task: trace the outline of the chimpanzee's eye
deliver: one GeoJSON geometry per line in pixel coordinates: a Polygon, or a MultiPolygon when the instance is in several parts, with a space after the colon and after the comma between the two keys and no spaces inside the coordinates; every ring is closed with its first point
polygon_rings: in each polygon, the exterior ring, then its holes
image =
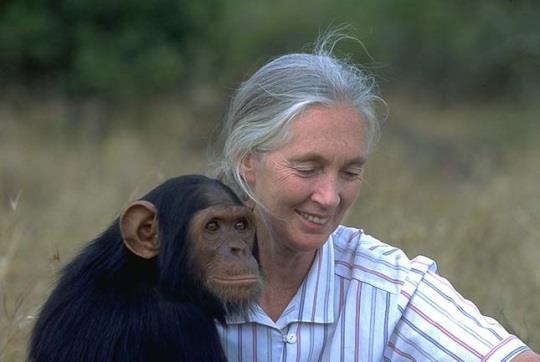
{"type": "Polygon", "coordinates": [[[239,231],[244,231],[246,230],[248,225],[247,220],[243,219],[240,219],[235,223],[234,228],[239,231]]]}
{"type": "Polygon", "coordinates": [[[215,232],[219,229],[219,225],[217,221],[213,220],[210,220],[205,226],[205,230],[211,232],[215,232]]]}

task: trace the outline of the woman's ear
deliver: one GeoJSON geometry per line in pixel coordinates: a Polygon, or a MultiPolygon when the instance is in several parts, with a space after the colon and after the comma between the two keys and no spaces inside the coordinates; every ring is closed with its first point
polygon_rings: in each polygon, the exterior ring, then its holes
{"type": "Polygon", "coordinates": [[[240,167],[241,174],[248,184],[252,187],[255,185],[255,168],[257,160],[255,155],[251,152],[249,152],[243,159],[241,162],[241,169],[240,167]]]}
{"type": "Polygon", "coordinates": [[[132,203],[123,213],[120,218],[120,230],[125,246],[136,255],[142,258],[149,259],[158,255],[159,251],[159,243],[157,211],[156,207],[151,202],[140,200],[132,203]]]}

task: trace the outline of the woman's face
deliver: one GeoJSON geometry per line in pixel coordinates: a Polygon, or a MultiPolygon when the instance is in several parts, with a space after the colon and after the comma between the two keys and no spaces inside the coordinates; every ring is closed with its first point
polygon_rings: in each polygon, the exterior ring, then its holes
{"type": "Polygon", "coordinates": [[[367,157],[367,148],[365,142],[365,122],[354,108],[342,105],[326,106],[311,106],[291,124],[289,141],[275,150],[259,155],[250,155],[243,162],[244,176],[255,194],[268,211],[259,210],[269,222],[271,234],[275,242],[292,251],[314,251],[325,242],[341,221],[345,213],[357,197],[362,176],[363,166],[367,157]]]}

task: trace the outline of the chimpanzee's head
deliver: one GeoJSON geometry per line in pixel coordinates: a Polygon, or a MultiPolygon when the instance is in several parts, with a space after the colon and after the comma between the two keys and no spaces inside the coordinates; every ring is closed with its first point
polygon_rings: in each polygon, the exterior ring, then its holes
{"type": "Polygon", "coordinates": [[[255,243],[255,223],[251,212],[230,189],[218,181],[201,176],[189,175],[172,179],[157,187],[141,199],[132,203],[120,217],[120,228],[124,243],[131,252],[141,258],[156,260],[159,276],[159,284],[161,289],[180,299],[200,303],[202,299],[212,299],[210,305],[218,304],[228,312],[240,312],[257,299],[261,291],[261,280],[258,264],[252,253],[255,243]]]}

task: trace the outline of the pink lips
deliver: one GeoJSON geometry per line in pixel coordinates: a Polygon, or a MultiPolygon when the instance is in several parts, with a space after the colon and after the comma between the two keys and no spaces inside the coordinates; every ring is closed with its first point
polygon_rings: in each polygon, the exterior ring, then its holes
{"type": "Polygon", "coordinates": [[[317,225],[321,225],[321,226],[325,224],[330,220],[330,216],[322,216],[309,213],[298,210],[296,210],[296,213],[303,219],[317,225]]]}
{"type": "Polygon", "coordinates": [[[258,281],[257,277],[250,275],[244,275],[246,276],[239,275],[241,276],[237,276],[226,278],[211,278],[214,280],[219,283],[224,284],[232,285],[236,285],[253,284],[258,282],[258,281]]]}

